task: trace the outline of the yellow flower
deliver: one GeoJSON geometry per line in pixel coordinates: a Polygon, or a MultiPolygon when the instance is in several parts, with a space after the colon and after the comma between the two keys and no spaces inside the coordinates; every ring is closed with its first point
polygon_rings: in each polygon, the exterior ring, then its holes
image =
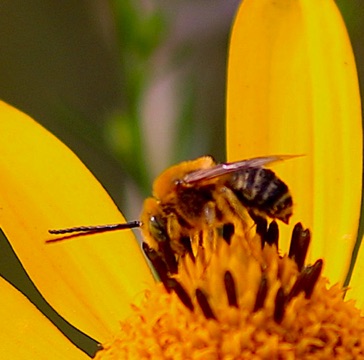
{"type": "MultiPolygon", "coordinates": [[[[149,245],[143,245],[162,281],[156,285],[130,231],[99,234],[53,245],[44,243],[50,236],[46,230],[81,224],[120,223],[125,221],[102,188],[73,154],[50,134],[24,114],[0,102],[0,166],[2,171],[0,198],[0,225],[35,284],[53,307],[71,323],[103,344],[95,359],[299,359],[364,358],[364,319],[352,300],[344,303],[342,285],[348,270],[357,230],[361,184],[361,138],[360,101],[354,61],[343,23],[332,0],[245,0],[241,6],[233,29],[229,59],[227,107],[228,158],[232,160],[263,155],[280,154],[305,155],[277,167],[277,172],[291,188],[295,201],[292,223],[302,221],[312,232],[296,224],[289,249],[291,227],[280,226],[281,235],[275,220],[268,225],[263,219],[252,220],[245,208],[231,198],[227,189],[217,197],[219,208],[233,207],[218,217],[224,219],[215,227],[200,225],[184,229],[191,237],[191,246],[179,260],[177,273],[166,269],[162,258],[149,245]],[[311,234],[312,238],[309,259],[304,263],[311,234]]],[[[3,343],[1,352],[11,359],[83,359],[88,357],[65,339],[26,299],[5,281],[0,281],[2,293],[1,324],[3,343]]],[[[355,273],[351,296],[361,301],[364,297],[356,283],[359,276],[355,273]]],[[[167,228],[178,233],[179,228],[167,228]]]]}

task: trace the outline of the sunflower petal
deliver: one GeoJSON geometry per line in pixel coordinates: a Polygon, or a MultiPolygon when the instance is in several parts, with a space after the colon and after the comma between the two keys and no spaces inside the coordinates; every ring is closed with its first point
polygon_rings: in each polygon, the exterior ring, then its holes
{"type": "MultiPolygon", "coordinates": [[[[325,272],[333,282],[344,281],[357,231],[361,193],[362,135],[360,98],[355,63],[345,26],[333,0],[245,0],[240,7],[232,33],[228,69],[227,108],[227,140],[229,161],[261,155],[282,154],[303,154],[304,156],[277,166],[277,172],[289,185],[293,194],[295,205],[292,223],[300,221],[313,230],[313,242],[311,248],[311,259],[326,257],[325,272]]],[[[288,241],[288,229],[283,232],[288,241]]]]}
{"type": "Polygon", "coordinates": [[[73,153],[42,127],[26,115],[0,101],[0,224],[23,265],[40,291],[46,299],[59,313],[80,330],[101,341],[118,328],[118,321],[129,314],[129,304],[152,279],[151,275],[131,230],[83,237],[74,240],[50,244],[44,242],[49,238],[48,229],[63,228],[68,226],[124,222],[125,220],[101,186],[73,153]]]}
{"type": "Polygon", "coordinates": [[[1,353],[3,358],[16,360],[25,359],[35,359],[39,360],[58,359],[78,360],[90,358],[73,345],[61,333],[55,326],[30,303],[28,299],[2,278],[0,276],[0,291],[1,295],[0,318],[1,353]]]}

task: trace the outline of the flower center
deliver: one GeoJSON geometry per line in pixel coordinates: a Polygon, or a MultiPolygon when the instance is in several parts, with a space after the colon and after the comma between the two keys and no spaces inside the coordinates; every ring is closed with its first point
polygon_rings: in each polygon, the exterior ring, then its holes
{"type": "Polygon", "coordinates": [[[142,306],[134,308],[135,315],[122,323],[120,332],[97,354],[96,359],[253,359],[307,359],[356,358],[364,355],[364,320],[352,302],[343,302],[343,291],[337,286],[328,288],[326,279],[321,276],[323,261],[318,259],[313,265],[305,265],[305,259],[310,239],[310,232],[298,224],[294,228],[288,255],[280,255],[278,249],[279,230],[275,220],[267,226],[267,220],[255,218],[256,226],[246,226],[235,220],[222,229],[202,231],[193,238],[191,245],[194,254],[187,254],[178,260],[178,273],[173,275],[169,274],[163,259],[145,243],[143,247],[161,279],[161,283],[146,292],[142,306]]]}

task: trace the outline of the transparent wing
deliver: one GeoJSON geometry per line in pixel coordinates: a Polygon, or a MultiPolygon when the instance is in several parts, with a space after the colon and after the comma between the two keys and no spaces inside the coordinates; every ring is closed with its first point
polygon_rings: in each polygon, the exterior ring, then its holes
{"type": "Polygon", "coordinates": [[[290,159],[296,157],[303,156],[301,155],[271,155],[273,156],[259,157],[228,163],[222,163],[208,169],[197,170],[186,175],[183,180],[186,183],[192,183],[203,180],[209,179],[220,176],[235,172],[249,167],[262,167],[275,162],[290,159]]]}

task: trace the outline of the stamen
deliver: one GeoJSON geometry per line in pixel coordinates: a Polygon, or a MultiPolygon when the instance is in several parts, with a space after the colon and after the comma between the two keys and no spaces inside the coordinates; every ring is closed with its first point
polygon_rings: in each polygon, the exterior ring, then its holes
{"type": "Polygon", "coordinates": [[[301,291],[304,291],[306,299],[309,299],[311,296],[315,285],[322,271],[323,261],[320,259],[315,262],[315,265],[305,267],[299,275],[290,292],[287,297],[287,302],[291,301],[294,297],[298,296],[301,291]]]}
{"type": "Polygon", "coordinates": [[[271,245],[275,244],[278,249],[279,231],[278,225],[276,221],[272,221],[270,224],[266,233],[263,237],[265,242],[269,245],[271,245]]]}
{"type": "Polygon", "coordinates": [[[294,297],[298,296],[301,291],[303,291],[304,285],[304,279],[305,281],[304,274],[302,273],[300,273],[296,280],[287,297],[287,302],[290,302],[294,297]]]}
{"type": "Polygon", "coordinates": [[[306,280],[304,290],[306,299],[309,299],[311,296],[315,285],[322,271],[323,265],[323,261],[324,260],[320,259],[315,262],[315,264],[309,267],[308,267],[304,270],[306,273],[306,280]]]}
{"type": "Polygon", "coordinates": [[[224,283],[227,296],[229,305],[230,306],[238,307],[236,289],[235,282],[230,271],[226,271],[224,275],[224,283]]]}
{"type": "Polygon", "coordinates": [[[183,287],[176,279],[172,278],[168,278],[166,282],[166,286],[167,285],[169,289],[174,291],[181,301],[190,311],[194,311],[194,307],[191,298],[183,287]]]}
{"type": "Polygon", "coordinates": [[[165,262],[159,254],[145,242],[142,243],[142,248],[147,258],[148,258],[155,270],[155,271],[162,282],[167,291],[170,292],[167,282],[168,278],[168,271],[167,266],[165,262]]]}
{"type": "Polygon", "coordinates": [[[168,270],[171,274],[176,274],[178,270],[178,265],[174,252],[171,247],[171,243],[169,239],[161,241],[158,242],[159,248],[159,249],[163,255],[164,260],[167,266],[168,270]]]}
{"type": "Polygon", "coordinates": [[[262,246],[264,246],[263,238],[267,231],[267,223],[268,225],[267,219],[256,214],[252,211],[249,211],[249,214],[255,223],[256,225],[256,233],[261,236],[262,240],[262,246]]]}
{"type": "Polygon", "coordinates": [[[274,319],[279,325],[283,319],[285,311],[285,297],[284,292],[282,287],[278,289],[275,301],[274,319]]]}
{"type": "Polygon", "coordinates": [[[232,236],[233,236],[235,231],[235,227],[234,224],[230,223],[228,223],[223,225],[222,234],[223,238],[226,242],[226,243],[230,245],[232,236]]]}
{"type": "Polygon", "coordinates": [[[303,267],[307,253],[309,244],[311,239],[310,231],[307,229],[304,230],[301,223],[297,223],[294,228],[292,234],[290,248],[289,253],[289,257],[293,259],[296,263],[299,271],[301,271],[303,267]]]}
{"type": "Polygon", "coordinates": [[[263,275],[259,286],[256,298],[256,300],[253,312],[255,312],[262,308],[263,308],[265,300],[267,295],[268,289],[268,285],[267,278],[263,275]]]}
{"type": "Polygon", "coordinates": [[[198,245],[199,247],[203,247],[204,243],[204,235],[203,231],[200,231],[198,235],[198,240],[199,238],[198,245]]]}
{"type": "Polygon", "coordinates": [[[190,237],[186,236],[184,236],[180,238],[180,242],[184,247],[186,251],[186,253],[190,255],[190,256],[194,263],[195,261],[195,257],[193,253],[191,242],[191,241],[190,237]]]}
{"type": "Polygon", "coordinates": [[[206,297],[206,296],[198,287],[195,292],[197,301],[206,319],[215,319],[216,321],[216,318],[211,308],[207,298],[206,297]]]}

